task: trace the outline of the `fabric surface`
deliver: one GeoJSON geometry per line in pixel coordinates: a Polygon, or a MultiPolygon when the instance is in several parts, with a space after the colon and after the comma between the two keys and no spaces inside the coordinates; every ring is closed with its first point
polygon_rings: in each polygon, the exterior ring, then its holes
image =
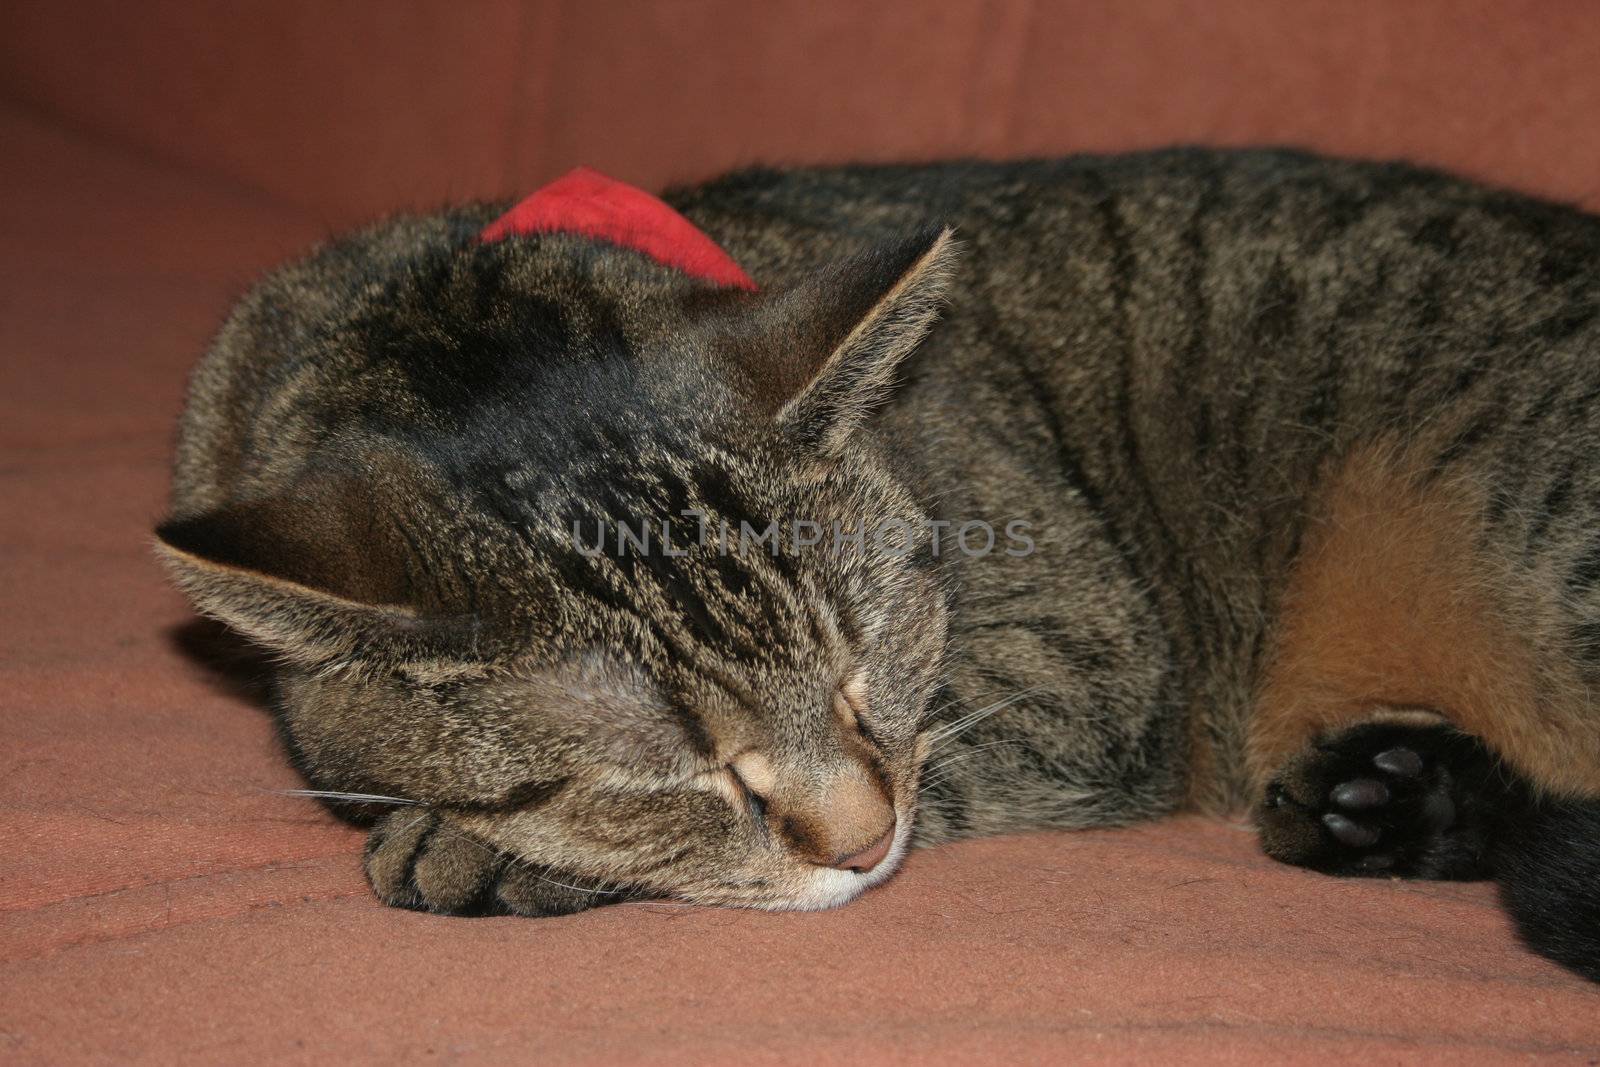
{"type": "Polygon", "coordinates": [[[360,877],[361,832],[280,791],[301,785],[282,757],[257,687],[260,665],[191,614],[153,562],[148,532],[165,507],[171,436],[186,374],[223,312],[259,270],[343,224],[409,202],[523,191],[580,162],[650,187],[757,155],[797,158],[1064,150],[1166,140],[1290,140],[1369,154],[1407,154],[1600,206],[1600,26],[1581,4],[893,4],[853,22],[861,6],[707,4],[479,5],[468,31],[440,4],[328,5],[19,4],[0,11],[0,703],[0,1063],[601,1063],[1334,1062],[1600,1062],[1600,991],[1521,949],[1487,886],[1334,880],[1270,863],[1244,828],[1187,816],[1124,831],[1016,836],[914,853],[897,879],[843,910],[791,916],[633,904],[552,920],[438,918],[379,907],[360,877]],[[605,78],[570,77],[576,55],[609,61],[605,78]],[[560,109],[541,113],[541,86],[560,88],[560,109]],[[705,41],[713,61],[684,62],[705,41]]]}

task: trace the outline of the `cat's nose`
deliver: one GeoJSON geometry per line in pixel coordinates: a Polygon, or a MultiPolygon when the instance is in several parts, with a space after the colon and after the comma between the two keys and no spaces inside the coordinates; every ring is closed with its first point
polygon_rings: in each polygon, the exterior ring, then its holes
{"type": "Polygon", "coordinates": [[[866,873],[877,867],[888,856],[894,841],[895,823],[891,821],[889,826],[875,842],[866,848],[838,859],[830,865],[837,869],[866,873]]]}

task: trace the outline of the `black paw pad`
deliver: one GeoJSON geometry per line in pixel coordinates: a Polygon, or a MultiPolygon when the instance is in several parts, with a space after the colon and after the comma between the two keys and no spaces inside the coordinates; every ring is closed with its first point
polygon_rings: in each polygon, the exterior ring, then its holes
{"type": "Polygon", "coordinates": [[[1380,827],[1357,822],[1336,812],[1322,814],[1321,821],[1337,841],[1351,848],[1363,849],[1372,847],[1380,841],[1382,834],[1380,827]]]}
{"type": "Polygon", "coordinates": [[[1258,814],[1264,850],[1279,860],[1333,873],[1360,875],[1390,874],[1437,878],[1468,878],[1485,876],[1489,835],[1504,788],[1496,784],[1494,760],[1480,744],[1450,727],[1369,723],[1321,738],[1288,764],[1268,787],[1258,814]]]}
{"type": "Polygon", "coordinates": [[[1388,773],[1399,777],[1412,778],[1419,776],[1425,768],[1423,758],[1409,748],[1397,747],[1379,753],[1372,758],[1374,766],[1388,773]]]}
{"type": "Polygon", "coordinates": [[[1332,802],[1345,809],[1359,811],[1378,808],[1389,802],[1392,795],[1388,787],[1381,782],[1368,778],[1362,778],[1343,783],[1335,787],[1331,795],[1332,802]]]}

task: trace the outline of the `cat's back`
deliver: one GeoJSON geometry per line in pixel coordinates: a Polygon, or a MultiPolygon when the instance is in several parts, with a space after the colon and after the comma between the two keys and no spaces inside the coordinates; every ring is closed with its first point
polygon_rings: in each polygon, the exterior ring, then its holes
{"type": "Polygon", "coordinates": [[[1403,163],[1342,160],[1287,149],[1193,149],[1030,161],[746,171],[674,196],[675,202],[746,262],[756,277],[778,281],[822,268],[832,259],[932,220],[954,224],[965,252],[945,322],[907,369],[907,402],[923,424],[953,422],[940,437],[984,438],[998,426],[1019,443],[1054,436],[1091,481],[1130,501],[1146,495],[1169,502],[1175,521],[1211,538],[1223,505],[1305,492],[1320,461],[1364,438],[1439,421],[1462,404],[1508,395],[1547,410],[1552,387],[1583,393],[1594,376],[1600,325],[1600,219],[1581,211],[1403,163]]]}

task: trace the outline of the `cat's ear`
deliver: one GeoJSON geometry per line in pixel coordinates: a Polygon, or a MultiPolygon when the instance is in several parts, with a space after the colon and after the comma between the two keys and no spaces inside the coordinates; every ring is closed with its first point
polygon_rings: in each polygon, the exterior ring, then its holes
{"type": "Polygon", "coordinates": [[[426,531],[405,528],[416,521],[382,478],[362,477],[356,472],[312,471],[280,494],[222,506],[204,513],[174,518],[157,528],[157,550],[176,581],[202,613],[218,619],[289,660],[307,666],[325,666],[359,657],[395,664],[454,659],[469,647],[477,623],[470,615],[451,611],[440,602],[437,583],[421,580],[424,562],[413,557],[426,531]]]}
{"type": "Polygon", "coordinates": [[[885,399],[900,364],[935,323],[953,272],[958,247],[950,228],[930,228],[908,239],[848,258],[803,283],[770,297],[760,310],[762,345],[748,370],[779,425],[803,445],[831,452],[885,399]]]}

